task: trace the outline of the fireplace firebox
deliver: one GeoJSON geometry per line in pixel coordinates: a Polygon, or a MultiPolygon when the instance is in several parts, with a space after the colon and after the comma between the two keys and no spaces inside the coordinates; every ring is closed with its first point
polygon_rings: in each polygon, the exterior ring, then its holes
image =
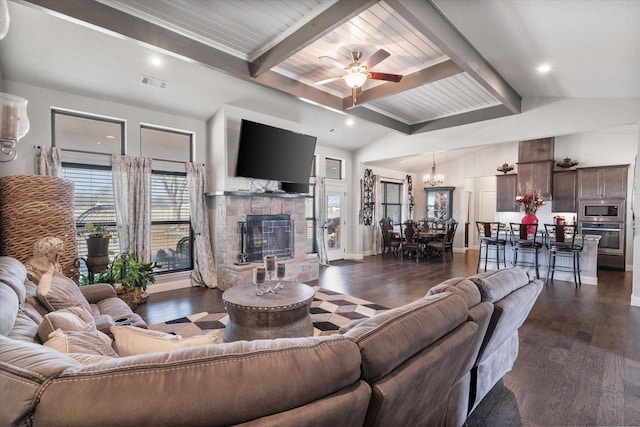
{"type": "Polygon", "coordinates": [[[280,259],[292,258],[295,256],[294,245],[295,230],[294,223],[289,214],[279,214],[275,215],[247,215],[246,221],[239,223],[241,243],[241,253],[238,259],[244,262],[261,262],[266,255],[275,255],[280,259]]]}

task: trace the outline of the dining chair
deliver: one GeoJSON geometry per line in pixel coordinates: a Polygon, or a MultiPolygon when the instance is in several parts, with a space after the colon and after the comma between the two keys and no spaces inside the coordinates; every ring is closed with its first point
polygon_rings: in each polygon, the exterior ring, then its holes
{"type": "Polygon", "coordinates": [[[479,252],[476,272],[479,272],[479,269],[482,257],[483,249],[484,247],[484,271],[487,270],[488,259],[490,250],[495,250],[495,255],[496,267],[500,270],[500,251],[502,248],[502,261],[505,268],[506,268],[506,245],[507,241],[506,236],[501,237],[501,233],[505,233],[504,224],[493,221],[489,222],[483,221],[476,221],[479,243],[479,252]]]}
{"type": "Polygon", "coordinates": [[[414,254],[416,261],[420,260],[419,259],[419,255],[422,250],[422,245],[419,240],[418,235],[419,235],[417,225],[417,223],[413,221],[406,221],[404,224],[404,237],[402,241],[402,245],[401,249],[402,255],[407,254],[407,255],[414,254]]]}
{"type": "Polygon", "coordinates": [[[453,242],[457,228],[458,224],[455,219],[451,218],[446,222],[445,227],[445,234],[443,238],[436,240],[427,242],[427,248],[430,253],[438,254],[442,255],[443,262],[446,262],[446,253],[449,252],[451,253],[451,257],[453,260],[453,242]]]}
{"type": "Polygon", "coordinates": [[[545,284],[551,279],[553,281],[554,271],[565,271],[572,272],[576,289],[581,284],[580,255],[584,245],[584,239],[582,234],[577,234],[577,224],[562,225],[552,224],[544,224],[545,230],[545,238],[549,253],[549,257],[547,273],[545,284]],[[570,266],[556,264],[557,258],[571,258],[572,262],[570,266]]]}
{"type": "Polygon", "coordinates": [[[538,224],[526,224],[510,222],[510,242],[513,249],[513,266],[535,267],[536,277],[539,280],[539,252],[542,246],[541,236],[538,233],[538,224]],[[532,254],[534,259],[532,261],[522,257],[518,258],[520,254],[532,254]]]}

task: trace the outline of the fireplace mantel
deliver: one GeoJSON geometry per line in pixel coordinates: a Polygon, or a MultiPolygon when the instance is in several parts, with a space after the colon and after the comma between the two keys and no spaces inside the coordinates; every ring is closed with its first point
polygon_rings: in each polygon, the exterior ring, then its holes
{"type": "Polygon", "coordinates": [[[304,199],[306,195],[302,194],[298,194],[275,192],[260,192],[238,191],[225,191],[223,192],[213,192],[205,193],[205,196],[209,197],[224,196],[247,197],[260,197],[283,198],[299,198],[304,199]]]}

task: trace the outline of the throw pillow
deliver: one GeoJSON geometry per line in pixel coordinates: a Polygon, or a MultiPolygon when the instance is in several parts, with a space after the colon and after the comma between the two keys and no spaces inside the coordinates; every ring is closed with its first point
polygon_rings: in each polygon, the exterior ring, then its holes
{"type": "Polygon", "coordinates": [[[97,331],[72,331],[66,332],[59,329],[50,334],[49,340],[43,345],[63,353],[81,353],[114,357],[118,357],[118,355],[111,346],[112,340],[104,333],[97,331]]]}
{"type": "Polygon", "coordinates": [[[51,311],[62,309],[75,306],[81,306],[91,312],[90,306],[87,300],[82,293],[77,285],[73,281],[57,271],[50,269],[47,273],[43,274],[37,287],[37,298],[51,311]]]}
{"type": "Polygon", "coordinates": [[[126,356],[158,352],[170,352],[174,350],[202,345],[221,343],[222,339],[223,330],[216,330],[204,335],[198,335],[187,338],[159,331],[145,329],[132,326],[112,326],[111,329],[114,339],[114,346],[117,352],[121,356],[126,356]]]}
{"type": "Polygon", "coordinates": [[[91,314],[83,307],[78,306],[47,313],[44,317],[38,328],[38,334],[42,342],[46,342],[53,331],[60,329],[66,332],[77,331],[87,331],[96,330],[95,322],[91,314]]]}

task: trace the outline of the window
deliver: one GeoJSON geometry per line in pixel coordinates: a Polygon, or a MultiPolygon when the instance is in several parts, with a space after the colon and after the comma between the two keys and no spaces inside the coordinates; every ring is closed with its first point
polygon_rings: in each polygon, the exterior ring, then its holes
{"type": "Polygon", "coordinates": [[[144,156],[154,158],[151,180],[151,258],[160,265],[159,272],[175,272],[193,268],[192,245],[193,236],[190,223],[189,194],[184,164],[190,160],[192,155],[192,133],[164,129],[143,125],[140,131],[141,151],[144,156]]]}
{"type": "Polygon", "coordinates": [[[192,236],[190,224],[189,198],[186,174],[154,171],[151,177],[151,246],[152,260],[161,265],[158,271],[165,272],[192,269],[192,236]]]}
{"type": "Polygon", "coordinates": [[[325,160],[325,174],[326,178],[337,179],[342,179],[342,161],[337,159],[327,158],[325,160]]]}
{"type": "Polygon", "coordinates": [[[306,253],[317,253],[316,225],[315,206],[315,184],[310,184],[309,188],[309,192],[305,197],[305,207],[306,227],[305,250],[306,253]]]}
{"type": "MultiPolygon", "coordinates": [[[[113,235],[117,235],[110,154],[124,154],[124,121],[56,110],[52,110],[52,123],[53,145],[63,149],[63,177],[73,182],[75,187],[74,198],[76,227],[80,232],[88,222],[106,227],[113,235]]],[[[151,258],[162,266],[157,272],[174,272],[193,268],[188,187],[183,164],[191,159],[193,134],[142,126],[140,144],[143,155],[154,159],[151,180],[151,258]]],[[[79,257],[86,257],[87,253],[85,238],[78,237],[79,257]]],[[[112,254],[120,253],[119,240],[111,239],[109,249],[112,254]]],[[[81,265],[81,271],[86,274],[86,266],[81,265]]]]}
{"type": "Polygon", "coordinates": [[[391,218],[393,224],[401,224],[401,204],[402,184],[389,182],[381,182],[381,198],[382,218],[391,218]]]}

